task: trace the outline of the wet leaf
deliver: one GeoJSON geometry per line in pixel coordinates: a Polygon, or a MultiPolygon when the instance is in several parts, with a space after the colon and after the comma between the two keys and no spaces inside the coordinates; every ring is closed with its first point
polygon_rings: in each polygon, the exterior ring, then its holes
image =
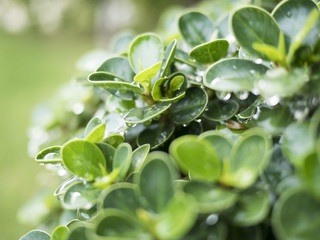
{"type": "Polygon", "coordinates": [[[239,106],[237,102],[232,100],[226,101],[222,101],[217,98],[215,99],[210,101],[208,105],[208,110],[205,111],[203,115],[206,118],[212,121],[222,121],[227,120],[231,118],[237,113],[239,106]]]}

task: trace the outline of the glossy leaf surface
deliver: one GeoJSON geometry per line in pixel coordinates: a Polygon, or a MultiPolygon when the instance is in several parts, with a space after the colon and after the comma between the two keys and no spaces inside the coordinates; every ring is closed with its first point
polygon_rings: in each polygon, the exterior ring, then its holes
{"type": "Polygon", "coordinates": [[[129,169],[131,160],[132,148],[128,143],[121,143],[117,148],[114,155],[113,162],[113,170],[117,169],[119,170],[118,179],[119,179],[123,180],[125,177],[129,169]]]}
{"type": "Polygon", "coordinates": [[[132,152],[132,158],[129,170],[129,173],[131,173],[135,171],[139,171],[146,158],[148,153],[149,153],[150,149],[150,145],[148,144],[143,144],[145,145],[141,145],[132,152]]]}
{"type": "Polygon", "coordinates": [[[47,233],[41,230],[33,230],[29,232],[20,238],[19,240],[50,240],[50,235],[47,233]]]}
{"type": "Polygon", "coordinates": [[[229,43],[225,40],[216,40],[211,42],[199,45],[192,49],[190,53],[189,54],[190,58],[200,63],[205,64],[210,64],[215,62],[222,58],[226,57],[228,52],[229,43]]]}
{"type": "Polygon", "coordinates": [[[50,240],[67,240],[67,238],[69,234],[69,229],[67,227],[63,226],[58,226],[53,232],[51,237],[50,240]]]}
{"type": "Polygon", "coordinates": [[[205,15],[199,12],[190,12],[183,15],[179,18],[179,28],[182,35],[185,41],[192,47],[205,43],[210,41],[215,29],[213,24],[211,20],[205,15]]]}
{"type": "Polygon", "coordinates": [[[69,171],[78,176],[85,178],[89,180],[93,180],[98,177],[102,177],[104,174],[101,168],[106,168],[106,161],[103,154],[99,148],[93,143],[83,140],[74,140],[69,142],[63,147],[62,152],[62,158],[65,165],[69,171]]]}
{"type": "Polygon", "coordinates": [[[261,64],[257,64],[249,60],[243,59],[231,59],[222,60],[214,64],[205,72],[204,79],[204,84],[209,88],[214,90],[223,91],[250,91],[253,89],[255,80],[260,78],[268,69],[267,67],[261,64]]]}
{"type": "Polygon", "coordinates": [[[174,159],[179,165],[181,169],[185,174],[189,172],[192,177],[192,179],[202,181],[209,182],[213,182],[219,178],[221,169],[220,165],[221,165],[220,161],[216,152],[213,148],[210,143],[203,139],[199,139],[197,136],[187,135],[176,139],[172,142],[169,149],[170,153],[174,159]]]}
{"type": "Polygon", "coordinates": [[[188,88],[186,91],[185,97],[181,99],[177,102],[172,104],[171,108],[170,109],[170,117],[173,122],[179,124],[183,124],[188,123],[194,120],[202,114],[206,107],[208,102],[208,98],[206,93],[203,89],[196,87],[191,87],[193,88],[188,88]]]}
{"type": "Polygon", "coordinates": [[[62,162],[61,149],[63,147],[59,146],[53,146],[44,149],[38,153],[35,159],[38,163],[51,164],[61,163],[62,162]]]}
{"type": "Polygon", "coordinates": [[[237,112],[239,107],[238,103],[232,100],[226,101],[222,101],[216,98],[216,99],[209,102],[208,106],[208,110],[205,111],[203,115],[206,118],[213,121],[222,121],[227,120],[233,117],[237,112]]]}

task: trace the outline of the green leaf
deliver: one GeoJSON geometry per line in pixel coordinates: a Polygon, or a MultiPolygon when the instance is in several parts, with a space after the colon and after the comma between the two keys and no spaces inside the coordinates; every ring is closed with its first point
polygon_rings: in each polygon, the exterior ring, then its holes
{"type": "Polygon", "coordinates": [[[129,49],[129,59],[131,66],[135,73],[138,73],[162,61],[163,53],[163,46],[161,41],[157,35],[151,33],[147,33],[142,35],[137,36],[133,41],[129,49]]]}
{"type": "MultiPolygon", "coordinates": [[[[315,197],[319,200],[320,200],[320,187],[319,183],[320,179],[320,157],[318,152],[318,154],[314,153],[315,154],[311,154],[307,157],[304,160],[300,175],[301,175],[303,180],[306,185],[306,186],[315,197]]],[[[319,149],[320,144],[318,144],[318,148],[316,149],[319,149]]]]}
{"type": "Polygon", "coordinates": [[[301,45],[306,45],[315,46],[319,34],[320,22],[319,20],[315,23],[310,26],[306,25],[307,22],[310,15],[313,10],[316,10],[319,18],[319,12],[318,8],[314,2],[310,0],[301,1],[297,0],[292,0],[288,1],[283,1],[273,10],[272,15],[277,22],[281,30],[284,34],[286,39],[286,44],[288,49],[298,40],[299,36],[303,31],[308,30],[301,39],[297,48],[301,45]]]}
{"type": "Polygon", "coordinates": [[[138,108],[132,109],[126,114],[124,119],[126,123],[133,124],[142,123],[152,119],[167,110],[171,105],[171,103],[169,102],[161,102],[151,106],[147,106],[142,108],[138,108]]]}
{"type": "Polygon", "coordinates": [[[44,149],[38,153],[35,159],[38,163],[51,164],[55,164],[60,163],[62,162],[61,151],[62,146],[53,146],[44,149]]]}
{"type": "Polygon", "coordinates": [[[143,144],[145,145],[141,145],[132,152],[132,158],[128,173],[129,172],[130,173],[137,171],[139,172],[141,167],[145,160],[150,150],[150,144],[143,144]]]}
{"type": "Polygon", "coordinates": [[[222,60],[214,64],[205,71],[204,78],[204,83],[208,88],[219,91],[224,91],[228,92],[233,91],[250,91],[253,89],[255,80],[260,78],[268,69],[267,67],[261,64],[256,64],[250,60],[233,58],[222,60]]]}
{"type": "Polygon", "coordinates": [[[96,144],[100,149],[103,154],[105,159],[106,159],[107,163],[107,171],[109,174],[112,170],[112,163],[114,155],[114,154],[116,150],[112,145],[105,143],[96,143],[96,144]]]}
{"type": "Polygon", "coordinates": [[[65,145],[62,149],[62,158],[65,165],[70,172],[80,177],[85,178],[89,180],[93,180],[99,177],[103,177],[105,173],[106,165],[106,161],[103,154],[99,148],[95,144],[88,141],[82,140],[72,140],[65,145]]]}
{"type": "Polygon", "coordinates": [[[268,135],[260,129],[256,129],[252,128],[254,129],[247,130],[238,140],[232,150],[230,158],[230,166],[227,166],[227,169],[224,169],[226,175],[222,176],[222,181],[227,184],[233,186],[240,188],[246,188],[253,184],[258,177],[258,173],[264,169],[268,165],[271,155],[271,149],[270,151],[272,145],[268,135]]]}
{"type": "Polygon", "coordinates": [[[117,209],[107,209],[100,215],[96,225],[96,232],[98,236],[110,237],[112,239],[118,239],[129,240],[140,239],[141,236],[142,238],[143,230],[139,224],[136,219],[127,213],[117,209]]]}
{"type": "Polygon", "coordinates": [[[161,239],[177,239],[185,235],[192,227],[196,220],[197,216],[196,211],[196,207],[193,198],[184,194],[180,193],[175,195],[169,202],[166,208],[161,212],[160,217],[156,224],[155,229],[157,236],[161,239]]]}
{"type": "Polygon", "coordinates": [[[253,44],[256,43],[268,45],[278,48],[278,43],[280,31],[279,27],[271,15],[266,11],[261,8],[256,7],[252,6],[248,6],[236,10],[231,17],[231,27],[234,35],[238,43],[246,49],[249,53],[262,59],[268,60],[267,56],[257,51],[253,48],[253,44]]]}
{"type": "Polygon", "coordinates": [[[104,72],[109,73],[119,78],[123,81],[130,83],[132,82],[134,77],[134,73],[131,68],[130,64],[127,58],[119,57],[115,57],[107,60],[97,69],[97,72],[104,72]]]}
{"type": "Polygon", "coordinates": [[[173,181],[176,177],[176,173],[177,174],[171,165],[171,161],[168,154],[161,152],[153,152],[148,155],[146,162],[142,168],[140,173],[135,180],[135,181],[139,186],[141,197],[142,204],[148,209],[155,213],[159,213],[163,211],[174,194],[174,185],[173,181]]]}
{"type": "Polygon", "coordinates": [[[227,214],[228,218],[230,218],[233,224],[244,227],[248,226],[252,226],[257,224],[263,221],[266,217],[268,215],[271,203],[270,200],[270,195],[268,191],[260,188],[251,188],[246,190],[239,195],[239,199],[235,207],[230,210],[227,214]]]}
{"type": "Polygon", "coordinates": [[[131,91],[135,93],[140,94],[143,92],[143,89],[131,83],[125,82],[120,79],[116,76],[105,72],[97,72],[90,74],[88,77],[88,81],[94,85],[102,88],[108,91],[112,90],[125,91],[131,91]]]}
{"type": "Polygon", "coordinates": [[[200,139],[196,136],[190,135],[185,135],[174,140],[171,144],[169,150],[170,154],[178,164],[182,170],[185,174],[190,173],[192,179],[202,181],[209,182],[213,182],[217,180],[220,176],[221,170],[221,164],[216,152],[213,148],[209,142],[204,139],[200,139]]]}
{"type": "Polygon", "coordinates": [[[240,119],[249,119],[253,117],[257,112],[258,110],[258,106],[260,105],[261,101],[262,100],[258,98],[258,99],[251,104],[251,105],[241,112],[236,115],[237,118],[240,119]]]}
{"type": "Polygon", "coordinates": [[[19,240],[50,240],[50,235],[47,233],[41,230],[33,230],[29,232],[20,238],[19,240]]]}
{"type": "Polygon", "coordinates": [[[314,240],[315,236],[320,236],[320,221],[319,217],[320,211],[320,205],[318,201],[312,197],[309,193],[302,189],[290,189],[281,195],[279,199],[276,203],[273,210],[272,217],[272,227],[277,237],[282,240],[293,240],[297,239],[310,240],[314,240]]]}
{"type": "Polygon", "coordinates": [[[111,48],[113,53],[120,54],[127,53],[129,46],[133,39],[135,35],[133,32],[129,31],[122,31],[119,33],[117,33],[112,37],[111,42],[111,48]]]}
{"type": "Polygon", "coordinates": [[[203,115],[206,118],[212,121],[222,121],[227,120],[233,117],[237,112],[239,108],[239,106],[237,102],[233,100],[224,101],[220,100],[216,98],[208,103],[208,110],[205,111],[203,115]]]}
{"type": "Polygon", "coordinates": [[[137,187],[135,185],[127,183],[117,183],[115,184],[114,184],[109,188],[107,193],[103,201],[102,207],[105,208],[112,208],[122,210],[127,213],[129,213],[135,215],[138,208],[140,208],[140,204],[136,196],[137,187]]]}
{"type": "Polygon", "coordinates": [[[93,117],[87,125],[86,129],[85,130],[85,138],[87,141],[94,142],[101,142],[103,139],[105,131],[106,125],[97,117],[93,117]]]}
{"type": "Polygon", "coordinates": [[[282,141],[282,149],[283,153],[287,160],[291,162],[294,166],[298,168],[302,165],[305,158],[314,151],[315,145],[315,139],[312,132],[309,129],[309,125],[306,123],[293,123],[287,127],[283,134],[282,141]]]}
{"type": "Polygon", "coordinates": [[[161,67],[161,62],[159,62],[140,72],[134,77],[134,81],[137,82],[138,82],[145,88],[145,92],[149,94],[151,91],[151,80],[156,76],[159,71],[161,67]]]}
{"type": "Polygon", "coordinates": [[[159,123],[161,124],[156,123],[149,126],[143,131],[140,134],[137,139],[137,144],[140,146],[144,144],[150,144],[151,149],[154,149],[160,146],[170,138],[173,133],[175,129],[175,126],[171,123],[159,123]]]}
{"type": "Polygon", "coordinates": [[[76,182],[76,183],[70,186],[66,191],[62,199],[62,204],[65,209],[74,209],[83,208],[87,209],[91,208],[94,203],[96,203],[99,196],[101,190],[97,188],[90,184],[85,184],[82,182],[76,182]]]}
{"type": "Polygon", "coordinates": [[[205,183],[192,182],[188,182],[183,189],[185,193],[192,195],[196,199],[200,213],[216,213],[221,212],[229,208],[235,204],[237,200],[237,193],[231,190],[227,190],[219,186],[205,183]]]}
{"type": "Polygon", "coordinates": [[[120,134],[113,134],[111,135],[110,135],[103,139],[103,142],[107,143],[116,148],[117,147],[123,142],[124,142],[124,137],[120,134]]]}
{"type": "Polygon", "coordinates": [[[177,42],[176,39],[175,39],[170,42],[170,43],[167,47],[165,53],[164,58],[162,62],[161,69],[161,73],[160,77],[163,78],[170,74],[170,68],[172,63],[174,59],[174,54],[175,56],[177,42]]]}
{"type": "Polygon", "coordinates": [[[256,80],[255,85],[256,88],[259,92],[264,98],[269,98],[275,96],[280,97],[284,97],[293,95],[298,93],[301,88],[308,82],[309,78],[309,74],[308,69],[304,68],[296,68],[290,71],[283,68],[275,68],[266,72],[266,75],[256,80]]]}
{"type": "Polygon", "coordinates": [[[64,226],[60,226],[56,227],[52,234],[52,235],[50,239],[51,240],[67,240],[67,236],[68,237],[70,232],[68,228],[64,226]]]}
{"type": "Polygon", "coordinates": [[[222,58],[226,57],[227,56],[229,44],[227,40],[224,40],[220,39],[211,42],[202,44],[197,46],[193,48],[189,54],[190,58],[200,63],[205,64],[210,64],[215,62],[222,58]]]}
{"type": "Polygon", "coordinates": [[[170,118],[174,123],[179,124],[183,124],[188,123],[198,118],[204,111],[206,107],[208,102],[208,98],[207,93],[201,88],[197,87],[187,88],[185,95],[185,97],[181,99],[177,102],[173,103],[170,109],[170,118]]]}
{"type": "Polygon", "coordinates": [[[180,17],[178,21],[179,27],[180,32],[185,41],[192,47],[211,41],[211,39],[215,30],[214,26],[211,20],[205,15],[199,12],[188,12],[180,17]]]}
{"type": "Polygon", "coordinates": [[[218,155],[221,162],[221,165],[225,159],[229,159],[230,157],[231,151],[233,146],[232,145],[232,141],[224,134],[218,131],[214,130],[210,131],[207,131],[203,133],[200,135],[199,136],[200,139],[204,139],[211,143],[212,146],[215,150],[218,155]]]}
{"type": "Polygon", "coordinates": [[[124,180],[126,176],[130,166],[132,150],[131,145],[127,143],[121,143],[116,149],[113,161],[113,170],[117,169],[119,170],[118,179],[120,180],[124,180]]]}
{"type": "Polygon", "coordinates": [[[77,226],[73,226],[72,230],[71,230],[69,235],[68,240],[89,240],[88,233],[89,232],[92,230],[89,228],[81,222],[78,222],[74,224],[77,226]]]}

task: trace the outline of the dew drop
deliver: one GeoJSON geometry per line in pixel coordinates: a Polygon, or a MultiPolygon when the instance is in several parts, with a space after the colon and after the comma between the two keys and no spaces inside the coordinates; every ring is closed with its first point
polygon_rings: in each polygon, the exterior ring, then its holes
{"type": "Polygon", "coordinates": [[[256,59],[254,62],[257,64],[262,64],[263,60],[259,58],[260,59],[256,59]]]}
{"type": "Polygon", "coordinates": [[[248,72],[252,75],[255,76],[256,75],[256,71],[252,69],[248,72]]]}
{"type": "Polygon", "coordinates": [[[231,97],[231,93],[227,92],[220,91],[216,91],[216,95],[218,99],[226,101],[230,99],[231,97]]]}
{"type": "Polygon", "coordinates": [[[72,110],[74,113],[74,114],[78,115],[82,113],[83,112],[85,107],[84,106],[82,103],[77,103],[72,106],[72,110]]]}
{"type": "Polygon", "coordinates": [[[238,67],[235,65],[232,66],[232,67],[234,70],[238,70],[238,67]]]}
{"type": "Polygon", "coordinates": [[[201,121],[203,120],[199,119],[194,120],[199,123],[201,123],[201,121]]]}
{"type": "Polygon", "coordinates": [[[259,117],[261,112],[260,107],[257,107],[256,112],[253,116],[253,119],[257,120],[259,117]]]}
{"type": "Polygon", "coordinates": [[[289,19],[292,15],[292,12],[290,11],[289,10],[286,14],[286,15],[289,19]]]}
{"type": "Polygon", "coordinates": [[[252,94],[257,95],[259,95],[259,90],[255,88],[251,90],[252,94]]]}
{"type": "Polygon", "coordinates": [[[206,224],[209,225],[214,225],[218,222],[219,218],[220,217],[216,214],[212,214],[208,216],[206,220],[206,224]]]}
{"type": "Polygon", "coordinates": [[[181,126],[186,127],[187,127],[187,124],[184,124],[181,126]]]}
{"type": "Polygon", "coordinates": [[[265,100],[266,104],[269,106],[274,106],[278,104],[280,100],[281,99],[277,96],[275,95],[265,100]]]}
{"type": "Polygon", "coordinates": [[[196,76],[195,80],[198,82],[202,82],[202,77],[200,76],[196,76]]]}
{"type": "Polygon", "coordinates": [[[295,119],[299,121],[304,119],[307,115],[309,112],[309,108],[305,108],[305,109],[296,110],[294,113],[294,115],[295,119]]]}
{"type": "Polygon", "coordinates": [[[236,97],[241,100],[246,100],[248,98],[249,94],[249,92],[245,91],[238,91],[240,92],[235,92],[236,97]]]}

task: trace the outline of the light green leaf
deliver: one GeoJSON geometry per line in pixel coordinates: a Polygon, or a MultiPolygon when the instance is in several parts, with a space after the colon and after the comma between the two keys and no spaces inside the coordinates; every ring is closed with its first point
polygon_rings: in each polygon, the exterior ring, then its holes
{"type": "Polygon", "coordinates": [[[80,177],[85,178],[89,180],[93,180],[99,177],[103,177],[105,174],[106,165],[106,161],[103,154],[99,148],[95,144],[88,141],[82,140],[72,140],[65,145],[62,149],[62,158],[65,165],[70,172],[80,177]]]}
{"type": "Polygon", "coordinates": [[[207,93],[201,88],[197,87],[187,88],[185,95],[185,97],[174,103],[172,105],[170,109],[170,118],[174,123],[179,124],[183,124],[188,123],[194,120],[200,116],[204,111],[206,107],[208,102],[208,98],[207,93]]]}
{"type": "Polygon", "coordinates": [[[51,164],[55,164],[60,163],[62,162],[61,149],[63,147],[59,146],[53,146],[44,149],[38,153],[35,159],[38,163],[51,164]]]}
{"type": "Polygon", "coordinates": [[[49,239],[52,240],[67,240],[67,238],[70,232],[68,228],[64,226],[59,226],[57,227],[56,227],[52,234],[51,238],[49,239]]]}
{"type": "Polygon", "coordinates": [[[215,30],[213,23],[207,16],[199,12],[188,12],[180,17],[178,23],[180,32],[186,42],[192,47],[211,41],[212,36],[215,30]]]}
{"type": "Polygon", "coordinates": [[[50,240],[50,235],[47,233],[41,230],[33,230],[29,232],[20,238],[19,240],[50,240]]]}
{"type": "Polygon", "coordinates": [[[279,27],[271,15],[266,11],[261,8],[256,7],[252,6],[248,6],[236,10],[231,17],[231,27],[234,35],[238,43],[246,49],[249,53],[262,59],[268,60],[267,56],[261,53],[256,51],[253,47],[253,43],[257,43],[262,44],[278,47],[278,43],[280,31],[279,27]]]}
{"type": "Polygon", "coordinates": [[[151,33],[147,33],[138,36],[134,39],[130,46],[128,56],[129,54],[129,59],[131,66],[135,73],[138,73],[162,61],[163,55],[163,46],[161,41],[157,35],[151,33]]]}
{"type": "Polygon", "coordinates": [[[220,176],[221,170],[221,164],[216,152],[209,142],[204,139],[200,139],[196,136],[190,135],[185,135],[174,140],[171,144],[169,150],[170,154],[178,164],[182,170],[185,174],[190,173],[190,174],[194,180],[209,182],[213,182],[217,180],[220,176]]]}
{"type": "Polygon", "coordinates": [[[190,58],[200,63],[205,64],[210,64],[215,62],[222,58],[226,57],[227,56],[229,44],[227,40],[223,40],[221,39],[210,42],[202,44],[197,46],[193,48],[189,54],[190,58]]]}
{"type": "Polygon", "coordinates": [[[195,222],[197,217],[196,206],[193,198],[184,194],[180,193],[175,195],[169,202],[165,209],[161,212],[160,217],[156,224],[155,229],[157,236],[161,239],[176,239],[181,237],[185,235],[192,227],[195,222]]]}
{"type": "Polygon", "coordinates": [[[86,129],[85,130],[85,138],[87,141],[94,142],[99,142],[103,140],[104,135],[106,126],[98,117],[95,117],[91,119],[87,125],[86,129]]]}
{"type": "Polygon", "coordinates": [[[133,124],[141,123],[151,120],[155,117],[159,115],[168,109],[171,105],[171,103],[169,102],[162,102],[151,106],[149,106],[142,108],[138,108],[132,109],[126,114],[124,119],[126,123],[133,124]]]}
{"type": "Polygon", "coordinates": [[[122,135],[118,134],[112,134],[103,139],[103,142],[107,143],[116,148],[120,144],[123,142],[124,142],[124,137],[122,135]]]}
{"type": "Polygon", "coordinates": [[[251,188],[246,190],[239,195],[239,199],[235,207],[230,210],[227,214],[228,218],[231,219],[232,223],[236,225],[244,227],[256,225],[265,219],[269,212],[271,203],[270,200],[270,195],[268,191],[263,189],[251,188]]]}
{"type": "Polygon", "coordinates": [[[113,170],[117,169],[119,170],[118,179],[119,180],[124,180],[126,176],[130,166],[131,160],[132,148],[130,144],[126,143],[121,143],[116,149],[113,161],[113,170]]]}
{"type": "Polygon", "coordinates": [[[297,239],[310,240],[314,240],[314,236],[320,236],[320,221],[319,217],[320,211],[320,206],[319,201],[313,198],[309,193],[302,189],[290,189],[281,195],[279,199],[276,203],[273,210],[272,217],[272,227],[277,237],[282,240],[293,240],[297,239]]]}
{"type": "Polygon", "coordinates": [[[161,66],[161,62],[159,62],[140,72],[134,77],[134,81],[137,82],[138,82],[145,88],[145,92],[149,94],[151,91],[151,80],[156,76],[159,71],[161,66]]]}
{"type": "Polygon", "coordinates": [[[172,63],[174,59],[174,54],[175,56],[177,42],[176,39],[175,39],[170,42],[170,43],[167,47],[165,53],[164,58],[162,62],[161,69],[161,73],[160,77],[163,78],[170,74],[170,68],[172,63]]]}
{"type": "Polygon", "coordinates": [[[219,91],[224,91],[228,92],[233,91],[250,91],[253,89],[255,80],[260,78],[268,69],[267,67],[261,64],[256,64],[250,60],[233,58],[222,60],[214,64],[205,71],[204,78],[204,83],[208,88],[219,91]]]}
{"type": "Polygon", "coordinates": [[[204,183],[193,182],[189,182],[184,186],[183,191],[191,195],[196,199],[199,209],[200,213],[216,213],[221,212],[229,208],[235,204],[237,200],[237,196],[238,194],[231,190],[227,190],[215,185],[204,183]]]}

